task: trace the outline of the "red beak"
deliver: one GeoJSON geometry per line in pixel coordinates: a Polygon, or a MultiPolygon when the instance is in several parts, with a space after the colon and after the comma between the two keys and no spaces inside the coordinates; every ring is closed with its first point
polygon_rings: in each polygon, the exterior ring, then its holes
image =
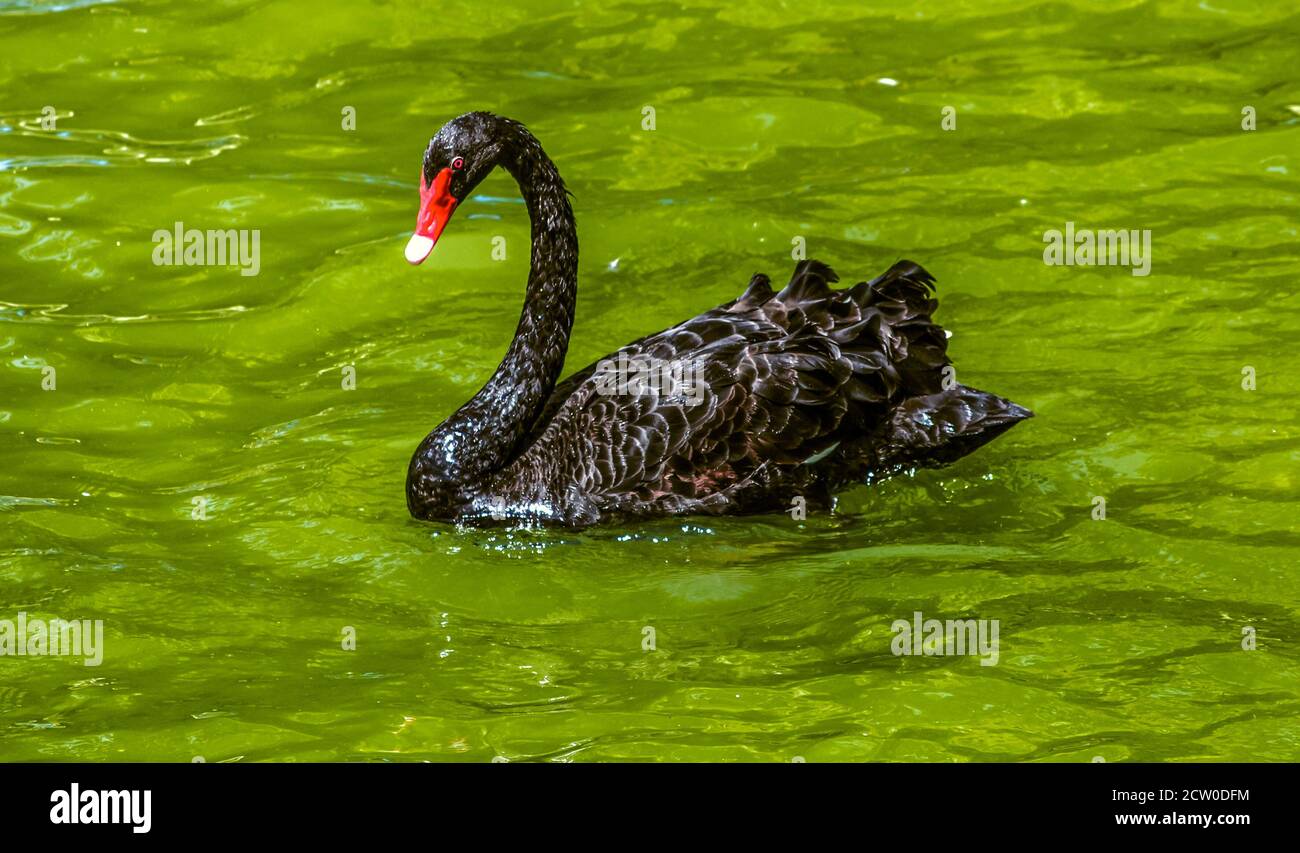
{"type": "Polygon", "coordinates": [[[405,249],[406,260],[413,265],[421,264],[431,252],[459,203],[450,191],[453,172],[450,168],[444,168],[435,176],[432,186],[427,185],[422,170],[421,174],[420,205],[416,228],[405,249]]]}

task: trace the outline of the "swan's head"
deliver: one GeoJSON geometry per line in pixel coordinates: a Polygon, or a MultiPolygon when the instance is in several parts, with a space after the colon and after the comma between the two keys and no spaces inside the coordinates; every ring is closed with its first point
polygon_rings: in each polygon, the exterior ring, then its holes
{"type": "Polygon", "coordinates": [[[460,116],[446,123],[431,140],[424,155],[421,173],[420,203],[416,228],[406,247],[405,256],[409,263],[419,264],[427,258],[457,207],[500,162],[507,146],[521,127],[515,122],[484,112],[472,112],[460,116]]]}

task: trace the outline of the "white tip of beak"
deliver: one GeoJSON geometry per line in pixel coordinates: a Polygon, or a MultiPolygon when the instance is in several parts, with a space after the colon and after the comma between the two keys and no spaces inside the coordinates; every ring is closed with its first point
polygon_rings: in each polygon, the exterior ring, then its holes
{"type": "Polygon", "coordinates": [[[414,233],[405,247],[405,257],[408,262],[414,265],[422,263],[430,253],[435,245],[433,239],[414,233]]]}

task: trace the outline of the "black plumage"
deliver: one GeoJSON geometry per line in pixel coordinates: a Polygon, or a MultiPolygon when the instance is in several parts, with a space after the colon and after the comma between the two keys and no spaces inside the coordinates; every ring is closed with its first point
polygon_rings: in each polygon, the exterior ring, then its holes
{"type": "Polygon", "coordinates": [[[740,298],[635,342],[557,384],[572,327],[577,268],[576,226],[562,178],[533,136],[516,121],[472,112],[452,121],[433,138],[424,159],[427,182],[455,157],[468,162],[455,198],[462,198],[498,164],[518,179],[532,219],[532,263],[523,311],[513,342],[495,374],[478,394],[428,435],[412,459],[407,482],[408,507],[417,518],[473,522],[528,520],[583,526],[618,517],[766,512],[788,509],[796,496],[824,505],[836,489],[917,467],[946,464],[976,449],[1032,413],[1004,398],[952,383],[944,330],[934,322],[933,278],[917,264],[902,260],[871,281],[835,290],[836,273],[815,259],[799,262],[788,284],[775,294],[766,275],[755,274],[740,298]],[[685,381],[648,388],[619,388],[628,366],[649,367],[685,381]]]}

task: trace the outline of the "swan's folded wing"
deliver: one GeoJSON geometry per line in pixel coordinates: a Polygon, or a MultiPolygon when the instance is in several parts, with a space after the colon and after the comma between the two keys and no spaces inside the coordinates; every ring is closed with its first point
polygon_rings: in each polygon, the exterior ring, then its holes
{"type": "Polygon", "coordinates": [[[775,295],[763,276],[756,276],[741,298],[665,331],[642,339],[573,376],[556,389],[529,457],[587,495],[626,496],[637,500],[702,499],[784,470],[797,482],[809,465],[821,463],[843,442],[861,441],[872,435],[901,398],[940,390],[941,368],[947,364],[944,332],[929,317],[934,308],[928,273],[903,261],[878,278],[843,291],[828,288],[836,275],[826,266],[810,260],[799,265],[789,284],[775,295]],[[648,369],[682,378],[684,387],[611,386],[601,379],[623,379],[648,369]]]}
{"type": "Polygon", "coordinates": [[[673,496],[697,500],[744,482],[763,465],[799,465],[832,446],[847,409],[844,387],[852,371],[834,343],[817,334],[794,339],[781,329],[751,318],[745,333],[706,343],[688,325],[646,340],[636,351],[643,364],[668,370],[673,379],[648,392],[643,385],[610,389],[595,366],[556,413],[534,450],[565,469],[562,476],[590,495],[626,496],[647,501],[673,496]]]}

